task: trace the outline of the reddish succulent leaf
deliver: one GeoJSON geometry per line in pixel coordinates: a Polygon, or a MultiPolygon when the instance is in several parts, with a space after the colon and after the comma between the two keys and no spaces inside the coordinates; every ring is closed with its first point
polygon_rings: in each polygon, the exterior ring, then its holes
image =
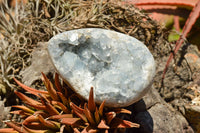
{"type": "Polygon", "coordinates": [[[14,129],[20,133],[29,133],[27,131],[23,130],[24,129],[20,126],[19,126],[12,122],[4,122],[6,123],[8,127],[10,127],[14,129]]]}
{"type": "Polygon", "coordinates": [[[118,118],[114,118],[110,124],[110,128],[130,128],[134,127],[138,128],[141,126],[139,124],[133,123],[129,121],[123,120],[118,118]]]}
{"type": "Polygon", "coordinates": [[[12,107],[21,109],[22,110],[28,113],[33,114],[34,112],[36,112],[31,109],[25,106],[21,105],[13,105],[12,107]]]}
{"type": "Polygon", "coordinates": [[[20,110],[17,110],[9,112],[12,114],[23,115],[27,116],[31,115],[31,114],[24,112],[26,111],[20,110]]]}
{"type": "Polygon", "coordinates": [[[57,109],[50,104],[51,103],[46,103],[46,107],[48,112],[49,112],[50,115],[58,115],[60,113],[56,110],[57,109]]]}
{"type": "Polygon", "coordinates": [[[121,108],[120,108],[113,109],[114,112],[118,114],[118,113],[122,113],[131,114],[132,112],[126,109],[121,108]]]}
{"type": "Polygon", "coordinates": [[[73,132],[69,130],[72,128],[65,126],[67,125],[62,125],[60,128],[60,129],[59,133],[64,133],[64,131],[69,132],[73,132]]]}
{"type": "Polygon", "coordinates": [[[81,132],[82,133],[88,133],[88,132],[85,127],[81,132]]]}
{"type": "Polygon", "coordinates": [[[88,108],[87,109],[87,104],[85,102],[84,107],[84,113],[87,119],[92,126],[94,126],[96,124],[93,116],[92,115],[92,114],[88,108]]]}
{"type": "Polygon", "coordinates": [[[186,38],[187,35],[190,31],[192,27],[198,18],[200,13],[200,0],[199,0],[191,12],[188,19],[187,20],[183,28],[182,34],[179,39],[176,43],[176,45],[173,53],[171,53],[169,57],[165,66],[165,68],[163,72],[163,76],[162,79],[166,78],[165,77],[165,74],[168,68],[169,64],[173,58],[174,56],[177,52],[183,43],[185,38],[186,38]]]}
{"type": "Polygon", "coordinates": [[[38,130],[44,130],[48,127],[44,126],[41,122],[32,122],[27,125],[25,126],[31,129],[38,130]]]}
{"type": "Polygon", "coordinates": [[[103,115],[103,111],[105,103],[105,100],[104,100],[99,107],[99,114],[101,118],[103,115]]]}
{"type": "Polygon", "coordinates": [[[182,6],[189,7],[194,7],[195,3],[191,1],[185,0],[135,0],[137,1],[133,0],[129,0],[124,3],[126,3],[133,4],[137,6],[150,5],[166,5],[170,6],[169,5],[173,6],[177,6],[184,7],[182,6]]]}
{"type": "Polygon", "coordinates": [[[31,129],[25,126],[23,126],[24,130],[25,130],[30,133],[54,133],[52,131],[48,130],[37,130],[31,129]]]}
{"type": "Polygon", "coordinates": [[[43,80],[49,94],[53,100],[58,101],[59,101],[59,99],[57,95],[56,91],[53,86],[53,85],[49,80],[44,73],[42,73],[44,80],[43,80]]]}
{"type": "Polygon", "coordinates": [[[94,114],[95,120],[97,124],[100,123],[100,117],[98,109],[96,107],[96,110],[94,114]]]}
{"type": "Polygon", "coordinates": [[[69,101],[61,92],[57,92],[57,93],[60,97],[62,101],[65,106],[68,106],[69,102],[69,101]]]}
{"type": "Polygon", "coordinates": [[[94,129],[90,126],[88,126],[84,128],[81,133],[95,133],[100,132],[96,129],[94,129]]]}
{"type": "Polygon", "coordinates": [[[88,126],[80,133],[98,133],[99,131],[99,130],[92,127],[92,126],[88,126]]]}
{"type": "Polygon", "coordinates": [[[39,95],[42,103],[45,107],[46,105],[46,111],[49,112],[50,115],[58,115],[59,113],[54,106],[51,105],[49,100],[45,97],[41,95],[39,95]]]}
{"type": "Polygon", "coordinates": [[[0,133],[19,133],[17,131],[12,128],[2,128],[4,129],[0,129],[0,133]]]}
{"type": "Polygon", "coordinates": [[[48,92],[46,91],[38,90],[27,86],[23,84],[16,79],[14,77],[15,82],[25,90],[28,92],[29,92],[34,95],[38,96],[38,93],[48,95],[48,92]]]}
{"type": "Polygon", "coordinates": [[[101,120],[97,127],[100,129],[109,129],[111,128],[107,125],[106,124],[105,120],[101,120]]]}
{"type": "Polygon", "coordinates": [[[75,103],[70,102],[70,107],[74,109],[72,110],[75,110],[80,113],[83,113],[84,109],[81,108],[74,104],[75,103]]]}
{"type": "Polygon", "coordinates": [[[43,105],[46,105],[46,103],[50,103],[50,100],[48,99],[44,96],[40,94],[38,94],[41,102],[43,105]]]}
{"type": "Polygon", "coordinates": [[[75,114],[84,121],[87,122],[87,119],[85,115],[84,114],[84,110],[81,108],[77,106],[71,102],[70,105],[75,114]]]}
{"type": "Polygon", "coordinates": [[[49,93],[51,96],[53,100],[58,101],[59,101],[59,100],[56,90],[54,89],[53,85],[49,80],[49,93]]]}
{"type": "Polygon", "coordinates": [[[65,118],[61,119],[61,121],[62,124],[70,125],[75,127],[79,127],[80,125],[81,119],[79,118],[65,118]]]}
{"type": "Polygon", "coordinates": [[[39,120],[38,116],[32,115],[28,117],[22,122],[22,125],[27,125],[32,122],[39,122],[39,120]]]}
{"type": "Polygon", "coordinates": [[[76,128],[74,128],[74,133],[82,133],[76,128]]]}
{"type": "Polygon", "coordinates": [[[53,129],[59,129],[60,128],[60,124],[57,122],[52,121],[48,120],[46,120],[40,115],[38,115],[38,118],[41,123],[47,127],[53,129]]]}
{"type": "Polygon", "coordinates": [[[106,131],[103,133],[109,133],[108,130],[104,130],[106,131]]]}
{"type": "Polygon", "coordinates": [[[64,114],[60,115],[54,115],[47,118],[47,119],[51,119],[56,120],[64,118],[73,118],[73,115],[71,114],[64,114]]]}
{"type": "Polygon", "coordinates": [[[63,91],[62,92],[62,87],[59,80],[59,76],[58,73],[55,73],[55,85],[58,91],[62,93],[63,91]]]}
{"type": "Polygon", "coordinates": [[[94,99],[93,87],[91,87],[88,101],[88,110],[89,108],[90,112],[94,113],[92,112],[95,112],[96,108],[96,105],[94,99]]]}
{"type": "Polygon", "coordinates": [[[42,103],[37,102],[39,101],[34,100],[19,92],[15,91],[15,94],[23,101],[27,103],[38,104],[38,105],[42,103]]]}
{"type": "Polygon", "coordinates": [[[45,105],[39,104],[35,104],[27,102],[26,103],[26,104],[38,110],[45,110],[46,112],[47,108],[45,105]]]}
{"type": "Polygon", "coordinates": [[[32,115],[38,115],[38,114],[44,117],[45,118],[49,117],[49,114],[41,110],[37,111],[32,115]]]}
{"type": "Polygon", "coordinates": [[[106,119],[107,120],[107,124],[111,124],[109,123],[115,118],[116,114],[115,112],[107,112],[109,113],[105,113],[106,119]]]}
{"type": "Polygon", "coordinates": [[[68,110],[68,108],[60,102],[54,101],[52,101],[53,106],[54,105],[58,105],[61,109],[63,112],[67,114],[71,112],[72,111],[68,110]]]}

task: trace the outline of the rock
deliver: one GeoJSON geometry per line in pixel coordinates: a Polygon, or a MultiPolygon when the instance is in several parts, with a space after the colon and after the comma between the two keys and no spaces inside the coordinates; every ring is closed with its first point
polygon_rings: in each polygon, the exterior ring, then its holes
{"type": "Polygon", "coordinates": [[[127,120],[131,120],[136,123],[140,124],[140,128],[136,129],[138,128],[127,129],[126,133],[174,133],[194,133],[193,129],[189,125],[187,121],[181,113],[177,111],[169,104],[164,101],[156,90],[152,88],[143,98],[143,99],[139,101],[128,107],[126,108],[128,109],[132,111],[132,112],[131,116],[127,117],[127,120]]]}
{"type": "Polygon", "coordinates": [[[185,105],[185,116],[188,120],[191,125],[197,133],[199,133],[200,131],[200,106],[196,105],[185,105]]]}
{"type": "Polygon", "coordinates": [[[113,31],[95,28],[86,28],[88,29],[83,29],[68,31],[57,35],[50,39],[48,47],[49,54],[56,69],[61,76],[74,90],[76,92],[84,98],[88,99],[90,87],[94,87],[95,97],[95,102],[100,103],[104,100],[106,100],[106,106],[115,107],[122,107],[127,106],[139,100],[144,96],[152,82],[154,76],[155,70],[155,63],[153,57],[146,46],[142,43],[136,39],[130,36],[120,33],[113,31]]]}
{"type": "Polygon", "coordinates": [[[37,80],[40,80],[41,78],[41,72],[42,72],[47,75],[49,72],[53,72],[54,68],[51,62],[51,61],[48,56],[47,47],[47,42],[40,42],[36,45],[38,45],[38,47],[34,49],[34,50],[31,54],[32,57],[31,62],[32,62],[30,66],[26,68],[19,72],[22,77],[22,81],[25,85],[30,86],[37,80]],[[31,74],[31,79],[30,77],[31,74]]]}
{"type": "MultiPolygon", "coordinates": [[[[10,115],[9,116],[11,108],[12,107],[5,107],[4,103],[5,105],[5,101],[1,101],[0,99],[0,128],[5,126],[3,121],[8,120],[10,115]]],[[[0,98],[1,100],[1,96],[0,98]]]]}
{"type": "Polygon", "coordinates": [[[169,65],[168,70],[165,77],[163,86],[159,85],[161,80],[163,71],[168,58],[170,58],[168,56],[164,57],[161,57],[157,58],[158,63],[157,67],[157,71],[156,75],[154,79],[154,84],[157,84],[157,88],[159,91],[162,97],[168,102],[176,109],[184,115],[191,126],[193,128],[194,132],[200,132],[199,127],[200,119],[200,110],[196,109],[200,107],[200,51],[199,51],[197,46],[193,45],[186,45],[185,43],[176,55],[174,62],[173,59],[171,65],[169,65]]]}

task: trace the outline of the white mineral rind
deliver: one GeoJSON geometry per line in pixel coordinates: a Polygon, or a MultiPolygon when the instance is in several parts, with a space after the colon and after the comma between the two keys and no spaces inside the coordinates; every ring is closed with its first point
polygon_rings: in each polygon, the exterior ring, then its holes
{"type": "Polygon", "coordinates": [[[152,82],[155,72],[155,64],[154,59],[152,55],[144,44],[136,39],[127,35],[113,31],[95,28],[88,28],[84,29],[81,29],[64,32],[53,37],[49,42],[48,48],[49,54],[55,67],[61,76],[73,87],[74,91],[86,99],[88,99],[90,88],[94,87],[95,102],[100,103],[104,100],[106,100],[106,106],[115,107],[122,107],[127,106],[139,100],[144,96],[152,82]]]}

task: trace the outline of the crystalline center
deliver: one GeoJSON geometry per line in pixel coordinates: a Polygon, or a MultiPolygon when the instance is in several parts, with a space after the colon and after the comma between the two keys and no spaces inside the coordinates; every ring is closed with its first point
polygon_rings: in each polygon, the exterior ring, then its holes
{"type": "Polygon", "coordinates": [[[62,77],[73,87],[75,91],[83,97],[87,99],[89,93],[90,87],[94,87],[95,97],[96,102],[99,103],[103,101],[103,100],[107,100],[106,105],[116,107],[127,106],[141,98],[146,91],[153,78],[155,70],[155,65],[153,57],[144,44],[132,37],[119,33],[112,31],[100,29],[94,29],[90,28],[88,29],[83,29],[68,31],[54,37],[50,40],[48,48],[50,56],[55,67],[62,77]]]}
{"type": "Polygon", "coordinates": [[[95,42],[95,44],[90,42],[90,38],[84,38],[84,36],[81,37],[87,40],[83,41],[79,41],[79,43],[78,45],[74,45],[69,43],[61,43],[59,44],[59,48],[63,50],[61,51],[64,53],[67,51],[71,51],[69,52],[76,54],[74,55],[78,55],[78,57],[87,67],[92,74],[92,76],[96,76],[96,74],[104,69],[109,69],[110,66],[112,62],[110,54],[110,48],[106,46],[102,47],[100,47],[101,43],[105,43],[101,41],[95,42]]]}

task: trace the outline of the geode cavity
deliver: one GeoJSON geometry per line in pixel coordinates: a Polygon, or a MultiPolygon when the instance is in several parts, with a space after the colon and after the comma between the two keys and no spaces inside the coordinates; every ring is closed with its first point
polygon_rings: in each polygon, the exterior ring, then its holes
{"type": "Polygon", "coordinates": [[[120,33],[113,31],[103,29],[93,28],[86,28],[82,29],[67,31],[59,34],[50,39],[48,47],[49,54],[54,65],[58,72],[62,77],[74,90],[76,92],[84,98],[88,99],[90,88],[94,87],[95,102],[100,103],[104,100],[106,100],[106,105],[112,107],[122,107],[127,106],[137,101],[142,98],[147,91],[151,83],[154,76],[155,70],[155,64],[154,59],[152,55],[144,44],[136,39],[130,36],[120,33]]]}

